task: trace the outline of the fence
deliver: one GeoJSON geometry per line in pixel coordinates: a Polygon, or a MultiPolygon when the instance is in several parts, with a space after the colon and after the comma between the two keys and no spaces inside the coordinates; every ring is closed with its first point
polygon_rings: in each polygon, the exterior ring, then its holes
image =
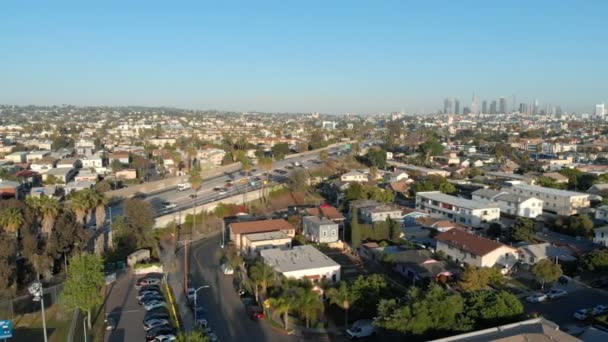
{"type": "MultiPolygon", "coordinates": [[[[36,301],[33,301],[33,296],[28,294],[29,295],[24,295],[14,298],[8,300],[0,301],[0,317],[4,319],[14,319],[15,316],[37,312],[40,310],[40,303],[36,301]]],[[[43,294],[45,308],[48,308],[59,302],[59,298],[64,286],[63,282],[43,289],[44,295],[43,294]]]]}

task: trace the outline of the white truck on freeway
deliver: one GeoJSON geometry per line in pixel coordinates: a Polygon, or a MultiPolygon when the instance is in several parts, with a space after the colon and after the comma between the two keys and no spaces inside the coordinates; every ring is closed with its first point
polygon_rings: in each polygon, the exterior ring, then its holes
{"type": "Polygon", "coordinates": [[[179,183],[177,186],[177,190],[180,191],[188,190],[188,189],[192,188],[191,184],[189,183],[179,183]]]}

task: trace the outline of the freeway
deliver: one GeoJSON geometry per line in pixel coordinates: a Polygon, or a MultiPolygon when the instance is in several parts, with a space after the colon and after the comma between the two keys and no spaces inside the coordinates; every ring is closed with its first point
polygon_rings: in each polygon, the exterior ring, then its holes
{"type": "MultiPolygon", "coordinates": [[[[246,176],[240,171],[229,173],[210,179],[203,181],[201,188],[197,191],[190,189],[179,192],[176,187],[168,188],[164,191],[157,192],[146,197],[145,200],[151,203],[155,211],[156,216],[167,215],[212,202],[261,188],[262,184],[261,180],[267,179],[263,175],[265,171],[254,167],[250,176],[246,176]],[[253,185],[247,182],[257,177],[261,178],[253,185]],[[165,203],[171,203],[176,206],[169,209],[165,208],[165,203]],[[213,189],[222,187],[225,191],[218,191],[213,189]],[[227,183],[233,184],[225,189],[227,183]]],[[[304,169],[312,168],[318,165],[314,162],[318,160],[318,153],[277,161],[273,163],[273,170],[268,173],[269,186],[286,183],[292,173],[299,168],[304,169]],[[288,169],[295,162],[300,163],[301,166],[288,169]],[[276,170],[281,170],[284,174],[277,173],[276,170]]],[[[122,205],[116,204],[107,208],[106,217],[110,220],[114,217],[122,214],[122,205]]],[[[345,148],[341,146],[332,148],[328,150],[330,158],[334,158],[338,157],[345,152],[345,148]]],[[[184,182],[187,182],[187,176],[184,176],[184,182]]]]}

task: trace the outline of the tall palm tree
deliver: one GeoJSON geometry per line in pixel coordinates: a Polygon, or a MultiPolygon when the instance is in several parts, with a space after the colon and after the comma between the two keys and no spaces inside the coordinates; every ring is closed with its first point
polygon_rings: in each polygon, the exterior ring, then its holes
{"type": "Polygon", "coordinates": [[[105,209],[107,204],[108,200],[104,194],[98,191],[94,190],[89,193],[89,198],[91,207],[94,208],[97,228],[99,229],[104,226],[106,214],[105,209]]]}
{"type": "Polygon", "coordinates": [[[263,183],[262,192],[262,197],[266,197],[265,190],[267,189],[267,185],[269,182],[270,171],[272,170],[273,166],[273,162],[272,158],[267,157],[263,157],[259,159],[258,164],[266,173],[266,179],[264,185],[263,183]]]}
{"type": "Polygon", "coordinates": [[[297,309],[299,313],[305,317],[306,327],[309,328],[311,321],[316,320],[318,313],[323,310],[323,304],[318,293],[313,290],[300,289],[298,292],[297,301],[297,309]]]}
{"type": "Polygon", "coordinates": [[[257,262],[249,268],[249,275],[254,285],[254,289],[256,300],[260,303],[260,294],[259,289],[261,286],[262,294],[265,294],[268,286],[274,282],[276,276],[273,268],[270,266],[262,262],[257,262]]]}
{"type": "Polygon", "coordinates": [[[7,233],[16,234],[19,228],[23,225],[25,221],[22,212],[17,208],[8,208],[0,211],[0,224],[7,233]]]}
{"type": "Polygon", "coordinates": [[[195,146],[194,146],[191,145],[186,148],[186,152],[188,156],[189,160],[189,169],[192,169],[193,167],[193,158],[197,156],[197,152],[198,152],[195,146]]]}
{"type": "Polygon", "coordinates": [[[58,200],[53,197],[51,197],[44,195],[39,196],[41,197],[34,197],[30,196],[26,198],[26,203],[33,209],[36,214],[40,216],[41,229],[42,233],[46,234],[50,234],[54,225],[55,220],[60,212],[60,206],[58,200]]]}
{"type": "Polygon", "coordinates": [[[283,315],[284,330],[288,330],[289,315],[289,311],[293,301],[293,297],[285,295],[280,297],[274,298],[268,298],[269,306],[273,308],[273,314],[283,315]]]}
{"type": "Polygon", "coordinates": [[[76,217],[76,221],[86,226],[86,220],[87,216],[90,206],[90,199],[87,194],[86,189],[81,191],[77,191],[72,193],[70,197],[70,206],[76,217]]]}
{"type": "Polygon", "coordinates": [[[357,298],[355,294],[348,286],[345,282],[341,282],[338,288],[332,288],[327,291],[327,295],[329,298],[331,303],[336,305],[343,309],[345,314],[345,326],[348,326],[348,313],[350,308],[355,302],[357,298]]]}

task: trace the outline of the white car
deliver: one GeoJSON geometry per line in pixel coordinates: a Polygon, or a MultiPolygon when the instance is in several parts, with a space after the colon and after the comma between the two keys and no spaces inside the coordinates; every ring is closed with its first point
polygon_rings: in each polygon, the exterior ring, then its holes
{"type": "Polygon", "coordinates": [[[566,296],[568,292],[566,290],[560,289],[551,289],[547,294],[550,300],[551,299],[555,299],[561,297],[566,296]]]}
{"type": "Polygon", "coordinates": [[[178,206],[174,203],[169,202],[165,202],[163,205],[164,209],[169,210],[167,209],[172,209],[177,207],[178,206]]]}
{"type": "Polygon", "coordinates": [[[148,321],[144,325],[144,330],[147,331],[154,328],[159,326],[170,325],[170,323],[168,320],[164,319],[156,319],[148,321]]]}
{"type": "Polygon", "coordinates": [[[601,315],[607,312],[608,312],[608,306],[604,305],[596,305],[592,310],[592,314],[595,316],[601,315]]]}
{"type": "Polygon", "coordinates": [[[147,302],[149,303],[144,304],[144,309],[147,311],[162,307],[166,307],[166,302],[158,300],[154,300],[156,301],[147,302]]]}
{"type": "Polygon", "coordinates": [[[573,316],[578,320],[584,321],[585,320],[589,317],[589,310],[587,309],[580,309],[575,312],[573,316]]]}
{"type": "Polygon", "coordinates": [[[533,303],[537,302],[541,302],[545,301],[548,298],[546,294],[542,293],[536,293],[526,297],[526,301],[533,303]]]}
{"type": "Polygon", "coordinates": [[[174,341],[177,339],[175,335],[171,334],[166,334],[168,335],[160,335],[154,338],[153,342],[165,342],[174,341]]]}

